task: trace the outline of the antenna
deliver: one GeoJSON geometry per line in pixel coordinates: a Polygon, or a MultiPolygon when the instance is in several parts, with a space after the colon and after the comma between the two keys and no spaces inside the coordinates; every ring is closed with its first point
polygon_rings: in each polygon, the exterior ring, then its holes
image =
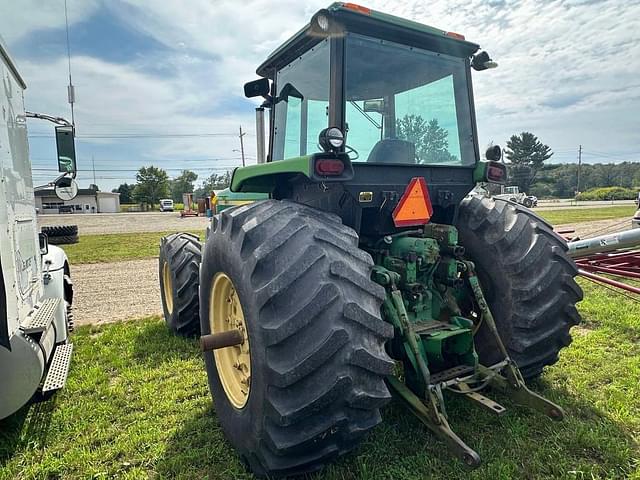
{"type": "Polygon", "coordinates": [[[74,87],[72,83],[71,66],[70,46],[69,35],[69,28],[67,8],[67,0],[64,1],[65,12],[66,34],[67,51],[68,61],[69,82],[68,89],[68,101],[71,107],[71,112],[72,124],[75,128],[74,108],[75,98],[75,91],[74,87]]]}

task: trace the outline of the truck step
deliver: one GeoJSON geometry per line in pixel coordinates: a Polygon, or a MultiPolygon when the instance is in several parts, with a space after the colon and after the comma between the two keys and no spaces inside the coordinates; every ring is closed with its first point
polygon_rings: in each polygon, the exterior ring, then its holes
{"type": "Polygon", "coordinates": [[[46,331],[54,319],[56,310],[61,300],[60,298],[48,298],[43,301],[42,304],[38,305],[34,310],[27,318],[24,324],[19,328],[26,334],[34,334],[46,331]]]}
{"type": "Polygon", "coordinates": [[[56,347],[49,369],[42,387],[42,393],[54,390],[60,389],[65,385],[69,369],[73,348],[73,344],[64,344],[56,347]]]}

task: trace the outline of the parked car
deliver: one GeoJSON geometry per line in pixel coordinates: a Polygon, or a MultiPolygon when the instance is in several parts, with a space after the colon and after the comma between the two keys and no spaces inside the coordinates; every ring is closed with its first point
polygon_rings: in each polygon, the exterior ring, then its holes
{"type": "Polygon", "coordinates": [[[174,203],[172,199],[161,199],[160,202],[160,211],[163,212],[173,212],[174,208],[174,203]]]}

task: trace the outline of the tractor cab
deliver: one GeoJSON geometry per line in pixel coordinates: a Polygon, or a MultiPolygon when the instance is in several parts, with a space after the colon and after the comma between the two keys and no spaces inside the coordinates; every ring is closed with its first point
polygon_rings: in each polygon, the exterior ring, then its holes
{"type": "MultiPolygon", "coordinates": [[[[297,172],[286,172],[294,164],[304,164],[309,170],[311,183],[322,183],[323,203],[330,197],[342,205],[331,209],[358,232],[367,224],[370,234],[389,233],[395,225],[365,220],[369,216],[377,216],[381,206],[394,207],[412,177],[424,177],[428,183],[436,219],[450,223],[456,206],[479,180],[485,180],[487,167],[480,162],[471,85],[471,68],[482,70],[496,66],[485,52],[478,53],[478,45],[465,40],[462,35],[419,24],[348,3],[336,3],[313,16],[309,24],[270,56],[256,71],[263,78],[245,85],[246,96],[263,96],[270,111],[270,151],[266,162],[286,162],[275,166],[272,178],[251,179],[249,171],[235,176],[231,189],[268,191],[276,198],[292,198],[318,207],[318,200],[306,184],[297,189],[286,182],[297,172]]],[[[504,175],[504,167],[500,164],[493,169],[501,179],[504,175]]]]}

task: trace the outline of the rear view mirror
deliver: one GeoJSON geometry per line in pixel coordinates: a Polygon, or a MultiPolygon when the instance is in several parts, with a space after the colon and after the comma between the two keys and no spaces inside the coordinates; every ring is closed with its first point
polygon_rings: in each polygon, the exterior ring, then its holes
{"type": "Polygon", "coordinates": [[[76,166],[76,157],[74,137],[74,126],[56,126],[55,128],[56,142],[59,172],[66,173],[75,173],[77,169],[76,166]]]}
{"type": "Polygon", "coordinates": [[[270,94],[270,81],[266,78],[262,78],[260,79],[249,82],[244,85],[244,93],[247,98],[260,97],[258,96],[266,97],[270,94]]]}
{"type": "Polygon", "coordinates": [[[54,187],[55,194],[60,200],[64,201],[68,201],[73,200],[77,196],[78,192],[78,185],[74,178],[64,176],[57,179],[55,183],[55,189],[54,187]]]}
{"type": "Polygon", "coordinates": [[[384,99],[377,99],[375,100],[368,100],[364,101],[363,106],[363,110],[368,113],[371,112],[382,114],[385,115],[385,106],[384,99]]]}

